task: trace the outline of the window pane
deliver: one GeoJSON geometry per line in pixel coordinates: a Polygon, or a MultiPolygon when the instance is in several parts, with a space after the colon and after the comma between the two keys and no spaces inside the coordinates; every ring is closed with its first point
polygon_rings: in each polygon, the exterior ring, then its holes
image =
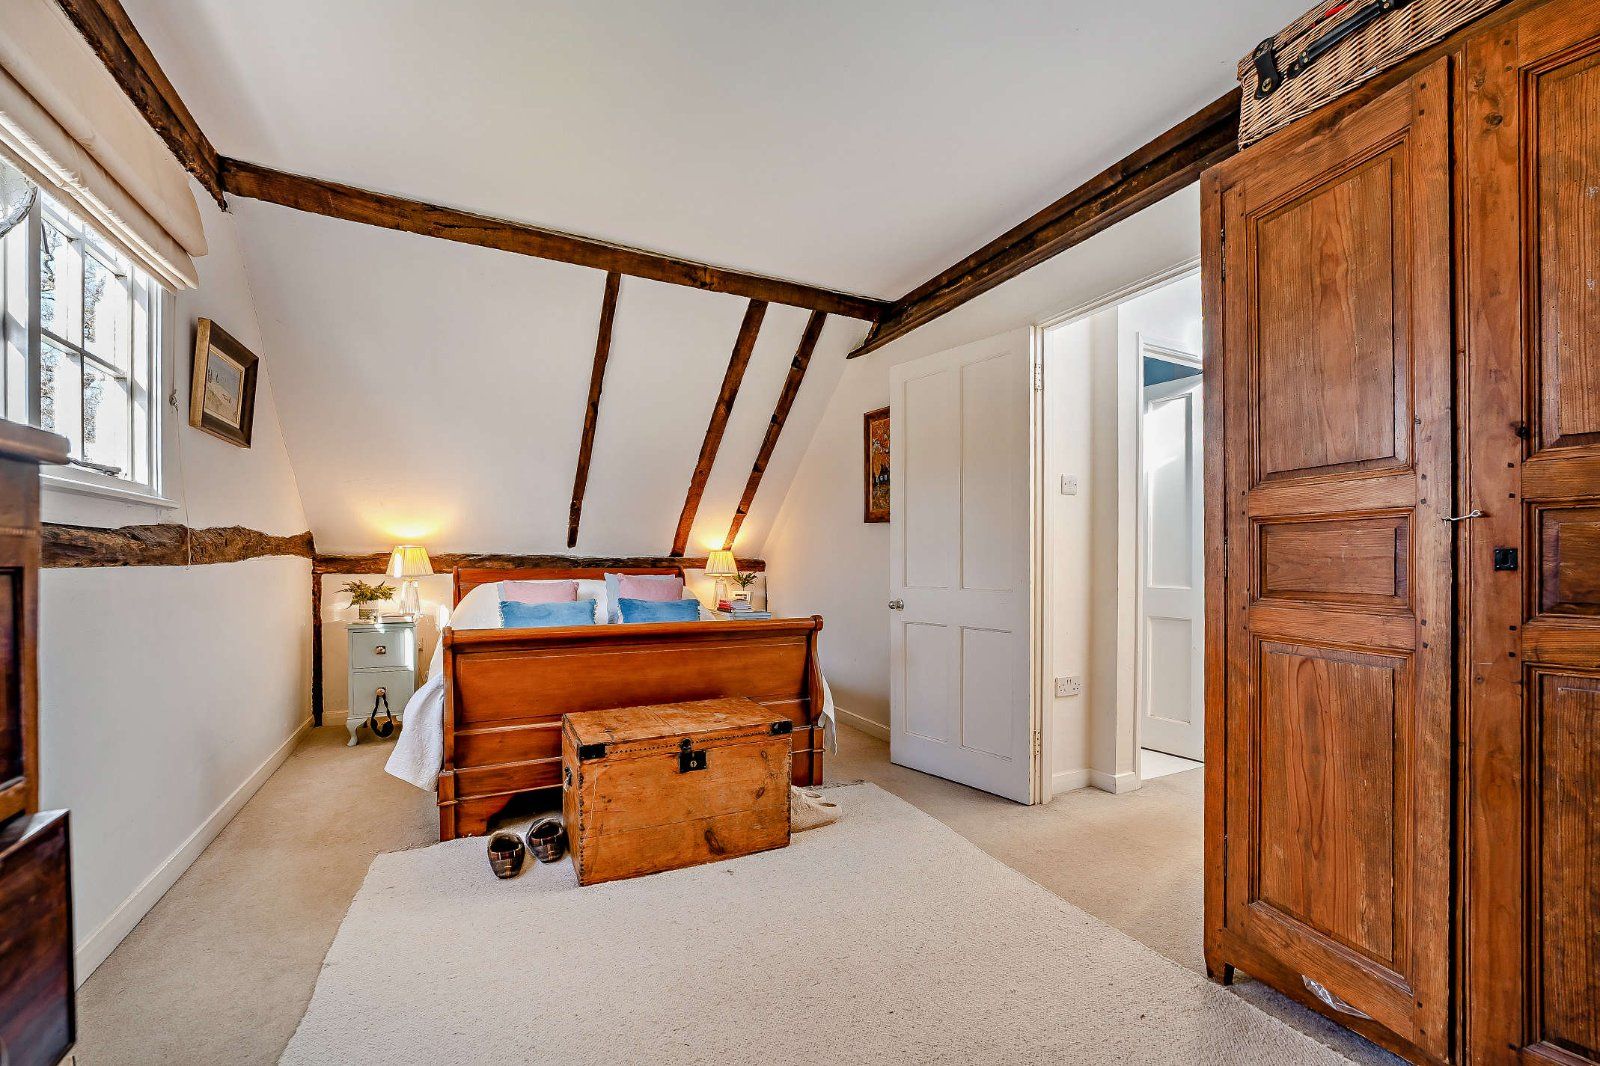
{"type": "Polygon", "coordinates": [[[57,275],[61,270],[67,243],[66,238],[52,226],[45,224],[42,232],[40,267],[40,295],[41,325],[46,329],[62,335],[63,327],[59,324],[57,275]]]}
{"type": "Polygon", "coordinates": [[[105,362],[125,372],[128,368],[128,343],[127,331],[128,295],[126,277],[120,277],[93,255],[84,255],[83,260],[83,342],[85,348],[105,362]]]}
{"type": "Polygon", "coordinates": [[[45,339],[41,348],[41,427],[66,437],[71,444],[70,455],[82,458],[82,387],[80,367],[74,354],[45,339]]]}
{"type": "Polygon", "coordinates": [[[115,469],[116,476],[129,476],[131,464],[131,442],[129,434],[130,403],[127,380],[114,377],[86,360],[83,369],[83,442],[84,458],[91,462],[115,469]]]}

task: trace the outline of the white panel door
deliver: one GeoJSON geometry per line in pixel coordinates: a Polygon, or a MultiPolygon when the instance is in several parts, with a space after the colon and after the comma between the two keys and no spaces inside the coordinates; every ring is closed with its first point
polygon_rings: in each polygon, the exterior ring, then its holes
{"type": "Polygon", "coordinates": [[[1203,759],[1203,670],[1204,650],[1202,512],[1202,378],[1195,376],[1145,387],[1141,456],[1142,467],[1139,650],[1141,676],[1139,686],[1140,746],[1196,760],[1203,759]]]}
{"type": "Polygon", "coordinates": [[[891,368],[891,758],[895,762],[1025,803],[1035,802],[1034,728],[1029,679],[1029,351],[1026,333],[963,347],[891,368]]]}

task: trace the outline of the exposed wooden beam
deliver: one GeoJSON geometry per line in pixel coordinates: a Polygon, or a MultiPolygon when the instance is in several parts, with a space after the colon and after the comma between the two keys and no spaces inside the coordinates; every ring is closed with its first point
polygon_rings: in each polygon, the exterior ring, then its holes
{"type": "Polygon", "coordinates": [[[41,530],[42,565],[47,568],[82,568],[146,566],[186,566],[228,563],[275,556],[295,556],[310,559],[315,551],[310,531],[291,536],[272,535],[241,526],[196,528],[174,523],[138,525],[109,528],[44,523],[41,530]]]}
{"type": "Polygon", "coordinates": [[[861,356],[879,348],[1153,204],[1197,180],[1203,170],[1237,153],[1240,92],[1235,89],[893,303],[849,358],[861,356]]]}
{"type": "Polygon", "coordinates": [[[59,5],[142,115],[179,161],[222,207],[224,202],[218,154],[174,88],[118,0],[56,0],[59,5]]]}
{"type": "MultiPolygon", "coordinates": [[[[675,566],[687,569],[704,569],[708,561],[704,558],[614,557],[601,558],[554,555],[519,555],[480,553],[439,553],[431,553],[432,565],[437,573],[447,573],[457,567],[489,569],[646,568],[650,569],[675,566]]],[[[368,554],[339,554],[317,553],[311,559],[312,663],[312,710],[315,724],[320,725],[323,717],[322,582],[325,575],[378,575],[387,573],[391,552],[379,552],[368,554]]],[[[765,561],[757,559],[741,559],[736,562],[741,571],[765,572],[765,561]]]]}
{"type": "Polygon", "coordinates": [[[744,374],[751,357],[767,305],[761,300],[751,300],[746,310],[711,416],[689,486],[674,538],[671,554],[680,557],[685,551],[698,508],[744,374]]]}
{"type": "MultiPolygon", "coordinates": [[[[430,553],[434,571],[442,574],[459,567],[485,569],[561,569],[572,568],[607,569],[680,567],[686,569],[703,569],[707,562],[705,557],[591,557],[546,554],[526,555],[482,553],[441,553],[430,553]]],[[[317,553],[313,560],[313,573],[318,574],[359,575],[385,573],[390,561],[389,551],[367,554],[339,554],[317,553]]],[[[765,571],[765,561],[758,559],[739,559],[740,570],[765,571]]]]}
{"type": "Polygon", "coordinates": [[[594,268],[657,281],[873,321],[888,307],[888,302],[718,267],[513,221],[509,221],[276,170],[225,157],[221,161],[222,184],[229,194],[268,202],[325,216],[594,268]]]}
{"type": "Polygon", "coordinates": [[[586,489],[606,365],[609,355],[615,311],[620,288],[621,274],[610,271],[606,279],[595,352],[570,507],[567,546],[571,548],[576,546],[580,524],[583,498],[586,489]]]}
{"type": "Polygon", "coordinates": [[[793,360],[747,482],[743,496],[735,511],[723,547],[730,551],[752,505],[766,469],[796,398],[822,331],[826,316],[823,312],[813,312],[807,321],[793,360]]]}

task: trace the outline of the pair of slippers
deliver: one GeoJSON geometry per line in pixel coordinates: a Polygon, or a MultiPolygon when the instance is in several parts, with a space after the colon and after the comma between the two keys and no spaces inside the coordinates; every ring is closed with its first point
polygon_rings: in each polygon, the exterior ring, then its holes
{"type": "Polygon", "coordinates": [[[790,795],[790,810],[791,832],[796,833],[833,823],[838,820],[840,813],[838,805],[823,798],[820,792],[791,786],[790,795]]]}
{"type": "Polygon", "coordinates": [[[527,832],[526,839],[515,833],[507,831],[496,832],[489,838],[487,852],[490,865],[496,877],[503,879],[515,877],[522,870],[526,856],[530,851],[540,863],[554,863],[565,854],[567,843],[566,833],[561,818],[547,817],[535,823],[527,832]]]}

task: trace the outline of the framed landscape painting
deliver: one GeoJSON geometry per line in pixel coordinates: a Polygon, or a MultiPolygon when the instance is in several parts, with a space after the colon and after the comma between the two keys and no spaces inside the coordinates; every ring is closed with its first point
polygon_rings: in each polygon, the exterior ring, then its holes
{"type": "Polygon", "coordinates": [[[864,413],[864,523],[886,523],[890,521],[890,408],[884,408],[864,413]]]}
{"type": "Polygon", "coordinates": [[[259,358],[210,319],[200,318],[197,322],[196,341],[192,368],[190,420],[191,425],[244,448],[251,446],[259,358]]]}

